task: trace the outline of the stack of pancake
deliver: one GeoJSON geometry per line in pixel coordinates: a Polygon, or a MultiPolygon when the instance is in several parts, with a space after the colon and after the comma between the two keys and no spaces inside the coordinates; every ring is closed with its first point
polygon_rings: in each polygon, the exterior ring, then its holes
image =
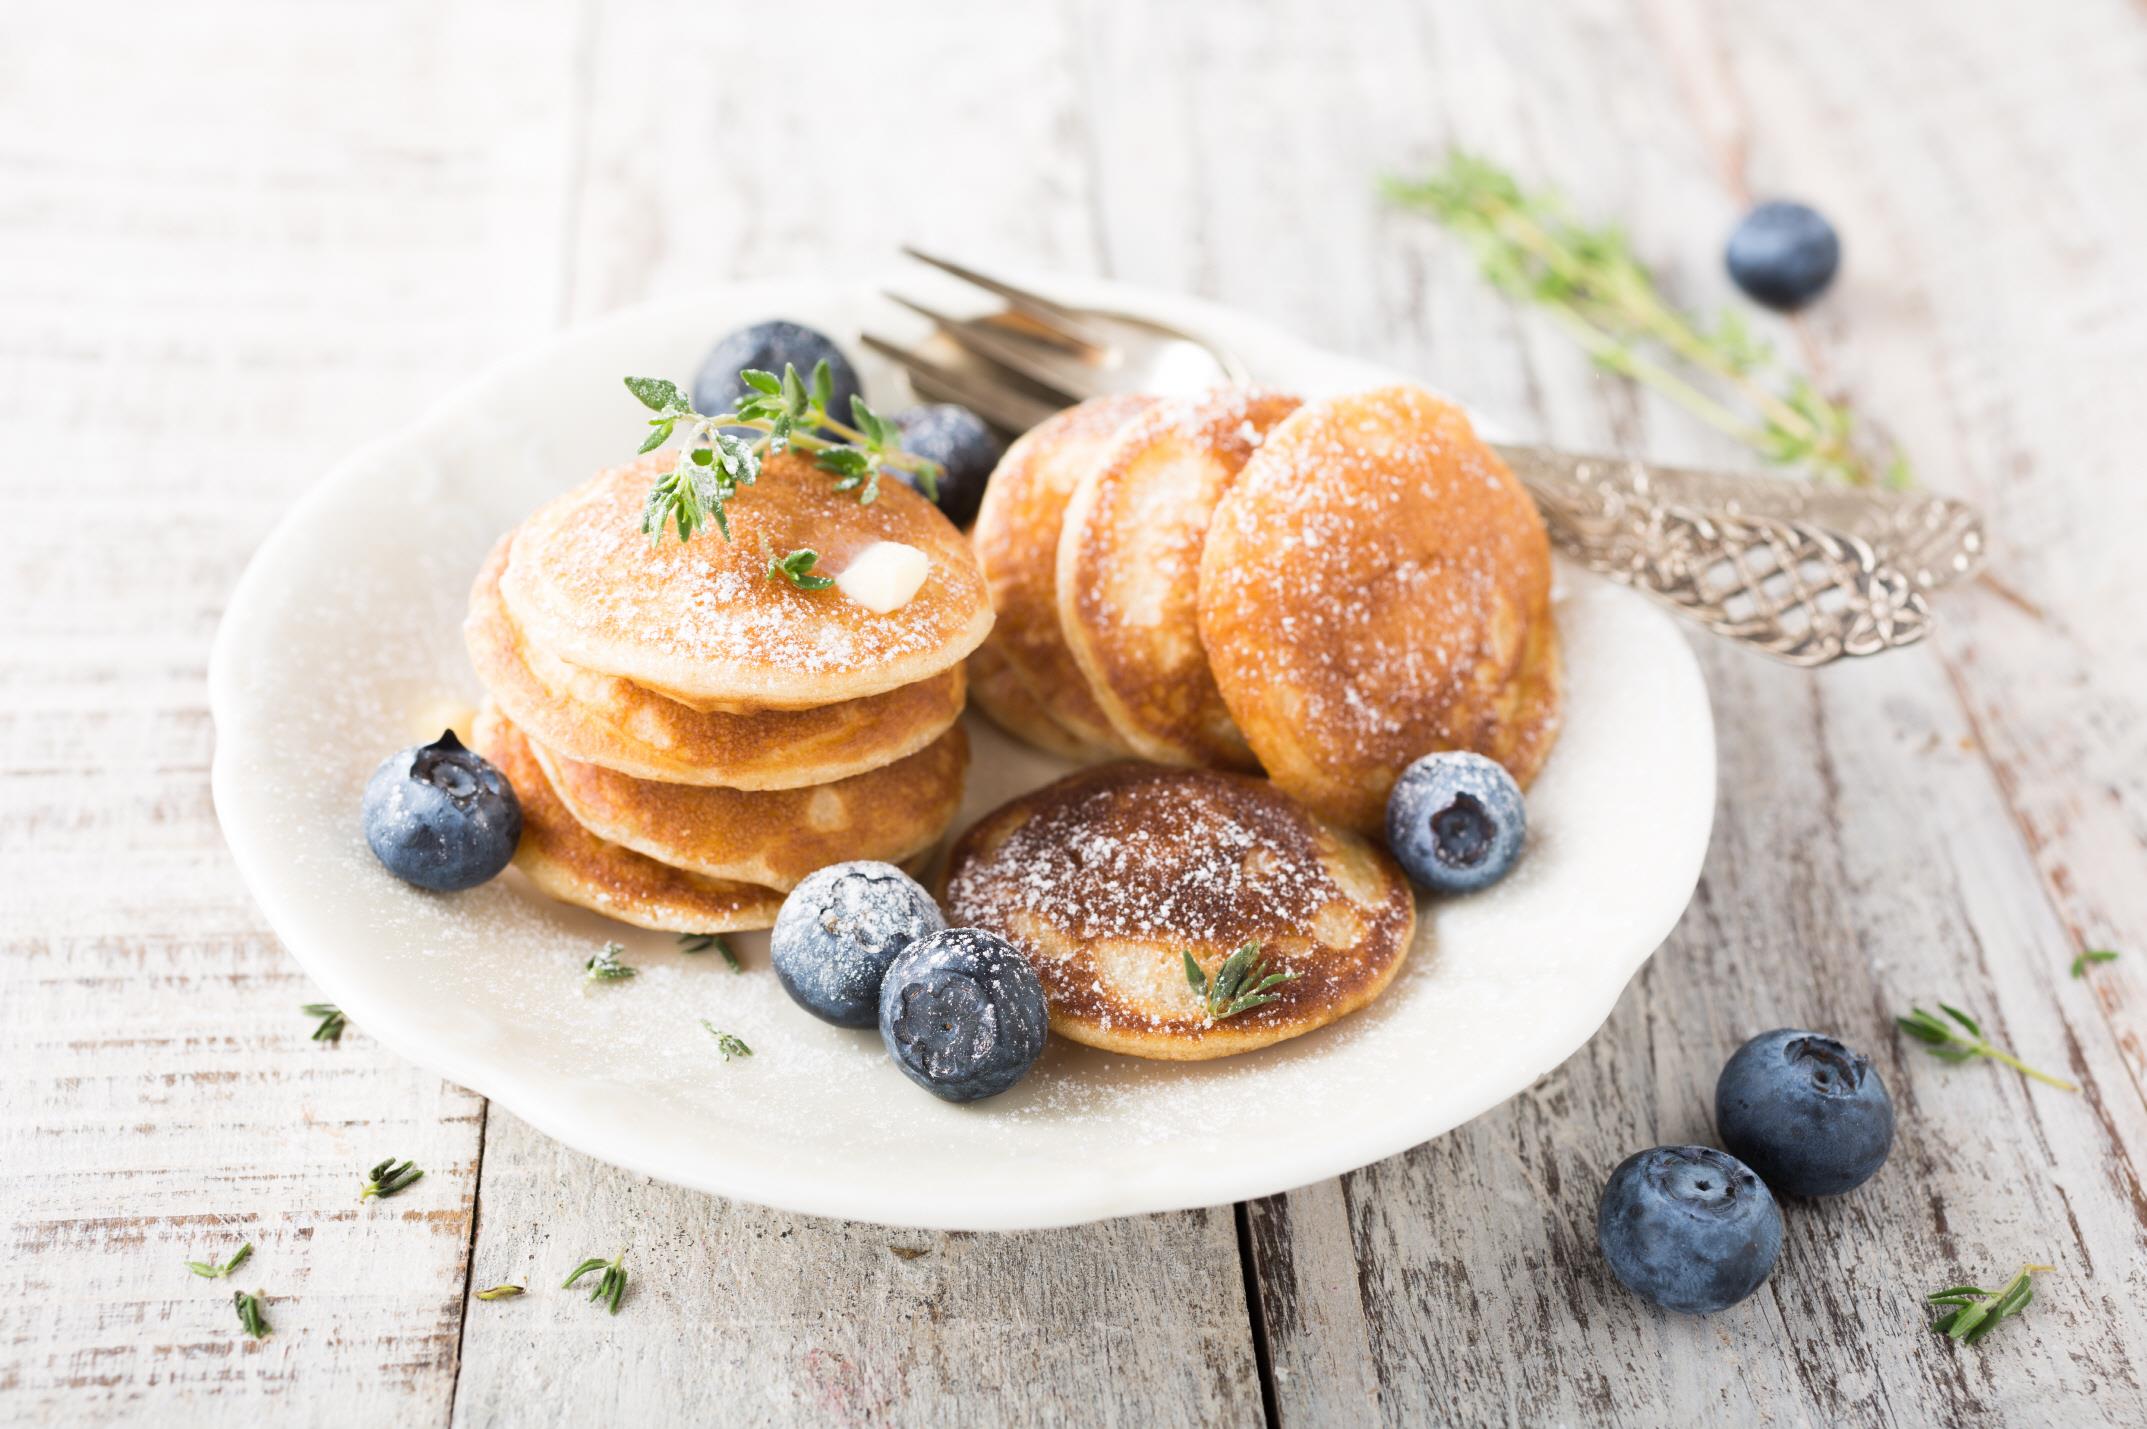
{"type": "Polygon", "coordinates": [[[833,478],[796,454],[777,454],[728,505],[729,539],[714,530],[652,542],[640,529],[646,494],[676,457],[662,452],[601,474],[544,507],[497,544],[473,586],[465,638],[488,697],[470,743],[506,773],[523,804],[524,832],[515,863],[545,893],[643,927],[694,933],[770,927],[787,890],[816,868],[853,857],[906,863],[929,853],[957,809],[969,750],[959,722],[966,686],[963,663],[993,623],[983,577],[961,536],[927,500],[890,481],[870,506],[834,489],[833,478]],[[840,576],[865,550],[888,541],[924,554],[923,583],[892,609],[859,586],[804,590],[770,570],[770,556],[810,547],[827,576],[840,576]]]}
{"type": "Polygon", "coordinates": [[[1417,388],[1401,386],[1313,402],[1250,388],[1177,399],[1103,397],[1056,415],[1015,442],[992,477],[972,539],[998,611],[998,625],[970,663],[978,705],[1019,738],[1074,758],[1129,754],[1171,765],[1266,771],[1275,784],[1333,822],[1376,836],[1394,779],[1415,759],[1434,750],[1469,749],[1499,760],[1525,786],[1546,759],[1557,730],[1559,671],[1547,534],[1531,499],[1458,409],[1417,388]]]}

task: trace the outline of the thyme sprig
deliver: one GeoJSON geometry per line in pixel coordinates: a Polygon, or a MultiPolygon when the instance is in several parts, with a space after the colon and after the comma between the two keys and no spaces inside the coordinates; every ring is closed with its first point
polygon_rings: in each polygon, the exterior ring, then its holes
{"type": "Polygon", "coordinates": [[[391,1157],[373,1166],[368,1172],[365,1184],[361,1191],[361,1200],[393,1196],[406,1189],[424,1176],[424,1172],[407,1159],[400,1162],[391,1157]]]}
{"type": "Polygon", "coordinates": [[[624,378],[628,390],[653,414],[639,453],[653,452],[683,427],[688,438],[673,469],[653,484],[644,507],[642,530],[657,542],[668,527],[684,542],[710,523],[728,540],[727,502],[758,478],[765,456],[793,448],[813,456],[818,467],[836,477],[835,488],[868,505],[877,499],[881,474],[888,469],[908,474],[929,500],[938,500],[938,464],[902,450],[898,428],[853,394],[848,424],[828,413],[834,387],[830,364],[823,358],[806,379],[787,363],[781,376],[755,369],[740,370],[747,392],[728,413],[704,414],[695,409],[689,391],[664,378],[624,378]],[[740,436],[739,427],[758,435],[740,436]]]}
{"type": "Polygon", "coordinates": [[[734,1056],[747,1057],[754,1055],[752,1049],[734,1034],[719,1029],[706,1019],[701,1019],[701,1026],[716,1039],[717,1047],[724,1061],[728,1063],[734,1056]]]}
{"type": "Polygon", "coordinates": [[[251,1337],[259,1339],[270,1333],[271,1327],[265,1317],[259,1295],[242,1291],[234,1291],[233,1301],[236,1313],[243,1330],[251,1337]]]}
{"type": "Polygon", "coordinates": [[[1388,179],[1382,187],[1388,199],[1436,218],[1471,248],[1486,279],[1510,297],[1541,306],[1600,367],[1647,385],[1775,464],[1805,466],[1824,478],[1855,484],[1913,485],[1912,471],[1898,447],[1880,455],[1859,430],[1849,407],[1820,393],[1807,377],[1785,370],[1737,312],[1725,309],[1709,323],[1670,304],[1617,226],[1591,227],[1576,221],[1556,195],[1526,192],[1511,175],[1483,158],[1456,151],[1440,171],[1418,180],[1388,179]]]}
{"type": "Polygon", "coordinates": [[[311,1036],[311,1040],[338,1042],[347,1025],[347,1018],[336,1005],[323,1003],[302,1004],[302,1013],[320,1019],[311,1036]]]}
{"type": "Polygon", "coordinates": [[[622,944],[610,940],[585,963],[585,982],[604,982],[628,979],[637,975],[637,969],[620,961],[620,956],[625,950],[622,944]]]}
{"type": "Polygon", "coordinates": [[[250,1257],[253,1248],[249,1242],[245,1242],[223,1263],[192,1261],[185,1262],[189,1270],[196,1275],[205,1278],[222,1278],[230,1276],[236,1268],[250,1257]]]}
{"type": "Polygon", "coordinates": [[[2004,1320],[2022,1312],[2033,1299],[2032,1274],[2054,1270],[2050,1265],[2026,1265],[2004,1288],[1994,1291],[1971,1285],[1955,1286],[1927,1295],[1928,1304],[1949,1307],[1932,1323],[1932,1328],[1958,1342],[1974,1344],[2004,1320]]]}
{"type": "Polygon", "coordinates": [[[2090,965],[2102,964],[2116,960],[2119,956],[2118,951],[2106,949],[2094,949],[2081,952],[2074,960],[2071,966],[2071,976],[2076,979],[2083,979],[2090,965]]]}
{"type": "Polygon", "coordinates": [[[623,1268],[623,1250],[618,1257],[610,1261],[595,1257],[584,1260],[563,1282],[562,1288],[572,1288],[578,1280],[591,1271],[602,1271],[601,1275],[589,1298],[592,1302],[603,1301],[608,1302],[610,1313],[616,1314],[627,1283],[627,1274],[623,1268]]]}
{"type": "Polygon", "coordinates": [[[680,934],[679,939],[682,953],[695,955],[713,951],[718,952],[733,972],[743,972],[742,964],[725,935],[714,933],[680,934]]]}
{"type": "Polygon", "coordinates": [[[1209,1019],[1219,1021],[1277,1000],[1267,989],[1295,979],[1302,974],[1289,971],[1267,973],[1265,958],[1259,956],[1260,942],[1248,941],[1233,952],[1220,967],[1212,980],[1205,975],[1189,950],[1183,954],[1186,977],[1209,1019]]]}
{"type": "Polygon", "coordinates": [[[1940,1002],[1945,1020],[1917,1006],[1910,1013],[1896,1018],[1897,1025],[1907,1035],[1923,1043],[1932,1054],[1946,1061],[1957,1063],[1981,1056],[1997,1061],[2033,1079],[2067,1092],[2076,1092],[2080,1089],[2073,1083],[2059,1079],[2027,1065],[2011,1053],[1992,1044],[1984,1038],[1980,1025],[1972,1016],[1953,1006],[1940,1002]]]}

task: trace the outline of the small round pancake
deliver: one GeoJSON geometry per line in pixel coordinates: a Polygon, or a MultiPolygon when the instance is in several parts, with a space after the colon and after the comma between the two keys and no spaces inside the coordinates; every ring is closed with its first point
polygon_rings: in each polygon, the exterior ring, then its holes
{"type": "Polygon", "coordinates": [[[1218,506],[1201,559],[1200,631],[1222,698],[1271,778],[1324,816],[1368,834],[1381,830],[1388,791],[1407,764],[1432,750],[1469,749],[1501,762],[1524,786],[1535,776],[1556,737],[1559,702],[1558,646],[1550,608],[1551,564],[1545,528],[1529,496],[1456,408],[1415,387],[1399,386],[1305,405],[1274,428],[1218,506]]]}
{"type": "Polygon", "coordinates": [[[895,762],[929,745],[956,722],[964,705],[965,676],[960,665],[912,685],[853,701],[801,710],[699,711],[628,681],[572,665],[530,645],[499,599],[498,580],[507,563],[510,535],[497,545],[474,583],[464,634],[477,674],[501,709],[539,744],[561,755],[644,779],[742,789],[787,789],[827,783],[895,762]]]}
{"type": "Polygon", "coordinates": [[[756,481],[728,503],[730,539],[709,528],[683,544],[670,529],[655,543],[640,529],[649,488],[678,458],[660,451],[602,474],[537,511],[515,536],[500,589],[509,611],[532,645],[584,669],[615,675],[698,707],[803,708],[859,699],[927,679],[959,663],[987,634],[993,619],[982,575],[960,533],[930,503],[899,481],[883,480],[871,506],[834,489],[835,478],[793,451],[769,457],[756,481]],[[865,548],[884,539],[920,548],[931,562],[923,584],[901,608],[879,615],[833,588],[806,592],[768,574],[768,553],[809,548],[821,554],[819,572],[835,577],[865,548]]]}
{"type": "Polygon", "coordinates": [[[756,791],[653,782],[560,756],[533,740],[529,744],[551,787],[576,822],[598,837],[669,866],[706,876],[788,890],[816,869],[852,858],[900,863],[935,844],[958,809],[968,757],[967,735],[958,724],[925,749],[889,765],[833,783],[808,788],[756,791]]]}
{"type": "Polygon", "coordinates": [[[992,640],[1039,705],[1082,743],[1107,750],[1121,745],[1064,642],[1056,593],[1057,554],[1066,504],[1080,482],[1099,462],[1121,428],[1156,399],[1135,394],[1096,398],[1054,415],[1016,440],[994,470],[970,538],[988,582],[997,620],[992,640]]]}
{"type": "Polygon", "coordinates": [[[1088,761],[1109,752],[1092,749],[1054,721],[1014,673],[994,641],[987,639],[966,661],[969,693],[974,704],[1003,730],[1030,745],[1066,759],[1088,761]]]}
{"type": "Polygon", "coordinates": [[[489,702],[476,716],[470,746],[501,770],[515,790],[525,819],[514,863],[537,888],[552,897],[640,927],[677,932],[729,932],[772,927],[785,895],[777,889],[706,877],[667,866],[597,837],[576,823],[550,786],[525,737],[489,702]]]}
{"type": "Polygon", "coordinates": [[[1256,389],[1228,389],[1156,403],[1122,428],[1108,453],[1080,484],[1067,508],[1058,553],[1056,588],[1063,635],[1099,706],[1120,739],[1138,756],[1165,763],[1257,769],[1255,759],[1216,687],[1198,630],[1198,575],[1205,534],[1216,505],[1270,430],[1300,405],[1300,398],[1256,389]]]}
{"type": "Polygon", "coordinates": [[[1407,955],[1415,923],[1414,897],[1401,871],[1384,852],[1320,819],[1264,781],[1237,774],[1121,762],[1081,771],[1002,806],[961,836],[950,857],[942,900],[950,925],[981,927],[1007,937],[1030,958],[1044,986],[1053,1031],[1087,1045],[1148,1058],[1195,1061],[1251,1050],[1311,1031],[1368,1004],[1384,990],[1407,955]],[[1300,975],[1267,990],[1276,1001],[1218,1020],[1210,1017],[1183,970],[1188,950],[1210,979],[1238,946],[1257,940],[1269,970],[1300,975]]]}

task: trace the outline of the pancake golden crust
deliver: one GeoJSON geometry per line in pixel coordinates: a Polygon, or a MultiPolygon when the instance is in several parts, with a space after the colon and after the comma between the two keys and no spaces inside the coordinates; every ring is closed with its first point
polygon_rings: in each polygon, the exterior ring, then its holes
{"type": "Polygon", "coordinates": [[[958,808],[968,756],[967,735],[958,724],[921,751],[882,768],[813,788],[754,791],[653,782],[560,756],[531,740],[530,747],[552,790],[575,821],[597,837],[666,865],[710,877],[788,890],[817,868],[853,858],[901,863],[935,844],[958,808]]]}
{"type": "Polygon", "coordinates": [[[930,503],[898,481],[884,480],[871,506],[834,490],[834,478],[794,452],[769,457],[757,481],[728,504],[731,540],[711,529],[682,544],[672,534],[653,544],[639,529],[646,492],[677,457],[661,452],[603,473],[537,511],[515,536],[500,587],[507,609],[532,646],[588,670],[615,675],[697,707],[803,708],[863,698],[924,680],[951,668],[983,640],[993,621],[983,577],[960,534],[930,503]],[[814,549],[826,574],[839,574],[863,549],[884,539],[924,550],[931,567],[915,596],[897,610],[878,615],[834,589],[806,592],[767,575],[767,550],[814,549]]]}
{"type": "Polygon", "coordinates": [[[965,676],[959,666],[912,685],[854,701],[799,710],[699,711],[623,679],[576,667],[529,645],[499,597],[498,582],[507,562],[511,535],[497,545],[474,583],[464,636],[477,673],[503,711],[538,743],[561,755],[645,779],[743,789],[780,789],[827,783],[895,762],[929,745],[957,721],[963,707],[965,676]]]}
{"type": "Polygon", "coordinates": [[[1254,769],[1257,763],[1216,687],[1198,630],[1198,575],[1205,534],[1215,507],[1270,429],[1301,404],[1297,397],[1251,389],[1230,389],[1158,403],[1129,421],[1069,501],[1058,551],[1056,589],[1063,636],[1095,699],[1121,741],[1139,756],[1166,763],[1254,769]]]}
{"type": "Polygon", "coordinates": [[[514,862],[537,888],[554,898],[640,927],[675,932],[729,932],[772,927],[785,894],[753,884],[709,878],[665,865],[593,835],[575,822],[548,782],[524,735],[490,703],[478,713],[469,745],[500,769],[515,789],[523,814],[523,831],[514,862]]]}
{"type": "Polygon", "coordinates": [[[1380,850],[1315,816],[1262,780],[1236,774],[1120,762],[1081,771],[1002,806],[963,835],[950,856],[942,900],[950,924],[995,930],[1023,949],[1043,982],[1054,1032],[1087,1045],[1149,1058],[1196,1061],[1251,1050],[1313,1030],[1366,1005],[1384,990],[1407,955],[1415,923],[1414,898],[1400,869],[1380,850]],[[1219,1021],[1208,1019],[1182,968],[1188,950],[1210,978],[1238,945],[1258,940],[1271,969],[1300,975],[1269,990],[1277,1001],[1219,1021]]]}
{"type": "Polygon", "coordinates": [[[988,485],[971,538],[998,616],[992,640],[1040,707],[1082,743],[1105,749],[1117,749],[1120,743],[1064,642],[1056,592],[1057,553],[1067,501],[1126,422],[1153,403],[1153,397],[1122,395],[1094,399],[1054,415],[1015,441],[1001,460],[988,485]]]}
{"type": "Polygon", "coordinates": [[[1070,760],[1090,761],[1108,753],[1090,748],[1051,718],[1012,670],[994,641],[988,639],[965,662],[971,702],[1004,731],[1032,746],[1070,760]]]}
{"type": "Polygon", "coordinates": [[[1469,749],[1497,759],[1525,786],[1546,758],[1557,733],[1559,670],[1547,536],[1532,501],[1459,410],[1415,387],[1396,387],[1304,405],[1274,429],[1218,506],[1202,555],[1199,626],[1223,700],[1272,779],[1325,816],[1369,834],[1379,831],[1393,781],[1412,760],[1434,750],[1469,749]]]}

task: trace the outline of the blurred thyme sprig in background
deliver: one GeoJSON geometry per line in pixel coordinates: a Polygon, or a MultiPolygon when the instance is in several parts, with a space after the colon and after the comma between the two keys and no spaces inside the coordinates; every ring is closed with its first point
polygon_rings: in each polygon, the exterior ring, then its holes
{"type": "Polygon", "coordinates": [[[1485,277],[1508,296],[1542,307],[1599,366],[1647,385],[1775,464],[1804,466],[1823,478],[1858,485],[1880,480],[1897,488],[1914,484],[1907,460],[1897,449],[1874,461],[1847,405],[1828,399],[1805,376],[1783,370],[1735,310],[1724,310],[1709,324],[1670,305],[1617,226],[1590,227],[1573,219],[1556,195],[1524,192],[1512,176],[1480,157],[1455,151],[1442,170],[1419,180],[1388,179],[1382,188],[1389,200],[1437,219],[1470,246],[1485,277]]]}

